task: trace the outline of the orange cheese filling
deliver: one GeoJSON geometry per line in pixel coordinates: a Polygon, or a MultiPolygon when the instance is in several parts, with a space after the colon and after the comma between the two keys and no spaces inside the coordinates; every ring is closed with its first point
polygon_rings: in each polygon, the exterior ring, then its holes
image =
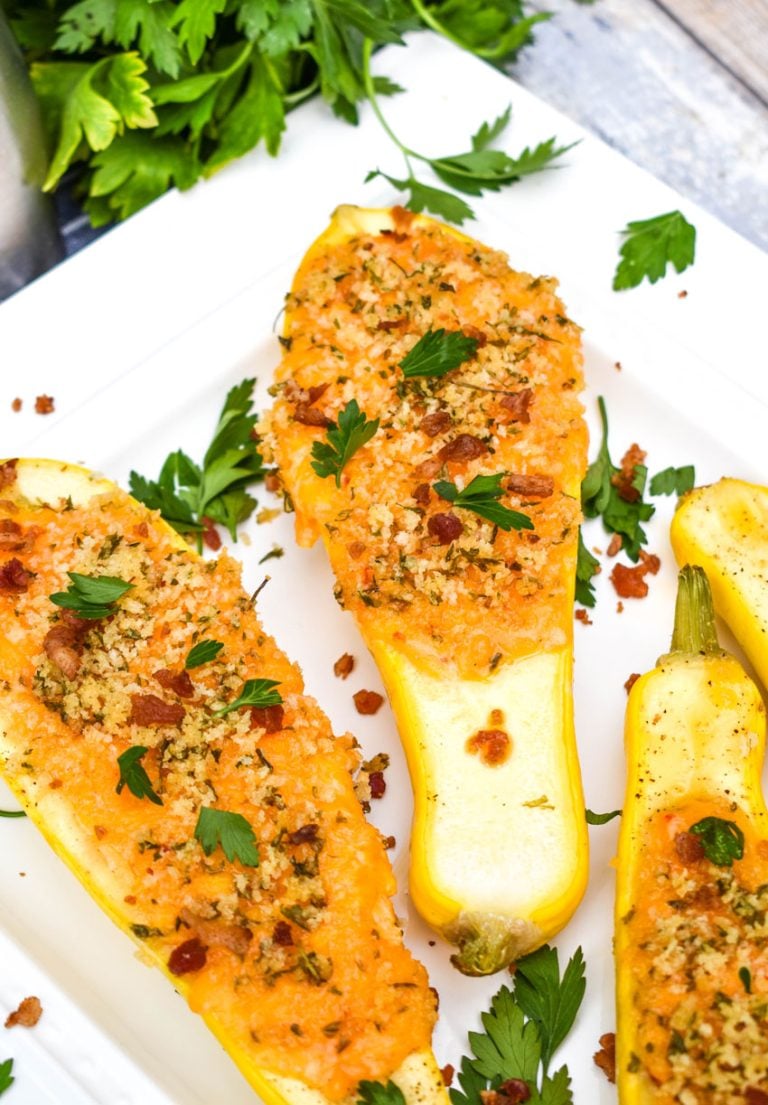
{"type": "Polygon", "coordinates": [[[748,821],[724,802],[690,800],[676,810],[658,813],[646,826],[642,853],[636,867],[635,907],[621,922],[627,926],[628,964],[633,976],[635,1043],[630,1060],[631,1070],[646,1070],[654,1087],[656,1105],[731,1105],[749,1090],[768,1094],[768,842],[757,838],[748,821]],[[744,856],[730,867],[716,865],[703,856],[690,827],[707,816],[733,821],[745,833],[744,856]]]}
{"type": "Polygon", "coordinates": [[[378,831],[364,820],[351,775],[359,764],[352,737],[335,738],[315,701],[304,696],[300,673],[264,633],[240,582],[238,565],[226,555],[207,563],[181,548],[158,518],[116,490],[77,509],[66,503],[33,509],[16,499],[12,486],[3,488],[0,530],[21,538],[0,554],[0,684],[3,688],[3,774],[54,845],[116,921],[174,976],[174,984],[244,1064],[300,1079],[335,1100],[351,1093],[361,1079],[385,1080],[414,1050],[428,1047],[436,1010],[425,972],[404,947],[389,899],[396,886],[378,831]],[[62,624],[62,612],[48,597],[67,588],[67,571],[118,577],[133,584],[110,617],[91,623],[75,648],[81,649],[77,671],[67,677],[43,645],[51,629],[62,624]],[[194,832],[202,806],[238,813],[250,823],[260,855],[258,867],[228,860],[220,846],[207,856],[194,832]],[[147,748],[142,763],[162,805],[117,790],[119,754],[136,745],[147,748]],[[216,714],[239,695],[246,679],[278,680],[283,706],[275,715],[243,708],[216,714]],[[135,701],[152,695],[172,708],[172,722],[138,724],[135,701]],[[182,676],[188,651],[205,638],[224,644],[216,658],[182,676]]]}

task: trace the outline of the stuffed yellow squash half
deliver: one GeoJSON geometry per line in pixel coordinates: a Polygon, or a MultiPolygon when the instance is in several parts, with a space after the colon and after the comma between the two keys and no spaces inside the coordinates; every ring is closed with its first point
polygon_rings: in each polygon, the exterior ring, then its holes
{"type": "Polygon", "coordinates": [[[568,920],[584,892],[588,845],[572,718],[571,684],[573,601],[581,482],[586,464],[586,431],[582,416],[580,329],[566,317],[552,280],[513,272],[504,256],[429,218],[404,211],[342,207],[304,258],[287,299],[283,359],[277,370],[266,438],[296,517],[297,539],[306,546],[322,538],[337,576],[337,600],[353,613],[383,676],[406,750],[415,794],[411,879],[412,896],[423,917],[459,947],[453,962],[468,974],[489,974],[541,944],[568,920]]]}
{"type": "Polygon", "coordinates": [[[315,701],[304,696],[300,674],[262,630],[232,558],[203,561],[159,518],[108,482],[82,469],[50,461],[10,459],[0,467],[0,768],[30,817],[115,923],[132,936],[204,1019],[267,1105],[315,1105],[354,1100],[360,1082],[394,1080],[411,1105],[443,1104],[447,1095],[429,1046],[436,1005],[423,969],[404,948],[389,899],[395,884],[380,836],[364,819],[351,781],[357,760],[352,737],[335,738],[315,701]]]}
{"type": "Polygon", "coordinates": [[[702,568],[685,567],[681,573],[672,650],[632,686],[625,720],[628,775],[618,854],[615,948],[617,975],[616,1076],[620,1105],[766,1105],[768,1098],[768,818],[760,783],[765,744],[765,709],[758,690],[736,659],[718,648],[709,584],[702,568]]]}

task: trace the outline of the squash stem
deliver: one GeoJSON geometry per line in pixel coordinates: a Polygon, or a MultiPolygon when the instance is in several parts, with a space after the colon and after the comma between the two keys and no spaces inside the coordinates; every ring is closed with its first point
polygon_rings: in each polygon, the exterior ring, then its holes
{"type": "Polygon", "coordinates": [[[721,651],[717,635],[711,590],[706,574],[700,566],[685,565],[679,573],[674,626],[671,647],[671,652],[681,652],[693,654],[715,654],[721,651]]]}

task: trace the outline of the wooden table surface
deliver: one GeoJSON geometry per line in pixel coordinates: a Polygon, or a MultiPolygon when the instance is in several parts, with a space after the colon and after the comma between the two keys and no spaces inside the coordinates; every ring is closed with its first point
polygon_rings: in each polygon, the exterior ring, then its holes
{"type": "Polygon", "coordinates": [[[768,0],[596,0],[592,4],[570,0],[534,0],[531,9],[556,13],[550,21],[536,27],[536,43],[524,51],[510,72],[520,83],[579,122],[640,165],[698,203],[753,242],[768,250],[768,0]]]}

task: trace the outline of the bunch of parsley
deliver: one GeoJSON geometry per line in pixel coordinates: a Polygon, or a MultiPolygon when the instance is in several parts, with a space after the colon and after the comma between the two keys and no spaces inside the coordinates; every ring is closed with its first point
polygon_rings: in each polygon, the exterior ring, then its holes
{"type": "MultiPolygon", "coordinates": [[[[12,27],[28,61],[50,141],[51,159],[45,189],[54,190],[71,164],[81,164],[84,205],[95,226],[129,216],[173,186],[184,189],[261,143],[272,156],[278,153],[289,109],[318,92],[335,114],[355,124],[359,101],[402,91],[388,79],[371,77],[370,51],[385,44],[402,43],[405,31],[428,27],[487,60],[502,64],[530,39],[531,28],[547,14],[526,15],[520,0],[134,0],[12,0],[7,7],[12,27]]],[[[496,188],[546,163],[555,146],[525,152],[516,160],[486,147],[495,134],[488,127],[474,139],[472,152],[442,160],[439,174],[449,186],[477,196],[486,187],[496,188]]],[[[467,217],[467,204],[441,189],[427,189],[430,209],[448,218],[467,217]]],[[[412,205],[426,204],[411,171],[403,186],[410,190],[412,205]]]]}

